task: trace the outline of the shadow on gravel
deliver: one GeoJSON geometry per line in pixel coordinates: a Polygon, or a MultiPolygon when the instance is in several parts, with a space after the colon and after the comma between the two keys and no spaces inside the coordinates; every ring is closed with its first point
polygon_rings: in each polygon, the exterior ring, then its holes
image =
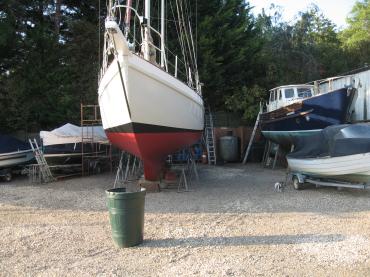
{"type": "Polygon", "coordinates": [[[264,236],[248,236],[226,237],[195,237],[180,239],[170,239],[148,240],[144,240],[144,243],[137,248],[144,247],[154,248],[161,247],[179,247],[177,246],[192,247],[217,246],[231,246],[254,245],[268,245],[291,244],[318,243],[330,243],[339,242],[345,240],[345,236],[338,234],[321,235],[309,234],[304,234],[300,235],[286,235],[264,236]]]}

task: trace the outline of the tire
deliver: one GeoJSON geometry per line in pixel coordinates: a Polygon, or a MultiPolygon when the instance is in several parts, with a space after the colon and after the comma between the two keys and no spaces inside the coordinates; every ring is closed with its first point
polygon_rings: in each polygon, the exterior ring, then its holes
{"type": "Polygon", "coordinates": [[[295,190],[302,190],[303,188],[303,183],[300,183],[298,177],[294,176],[293,179],[293,186],[295,190]]]}
{"type": "Polygon", "coordinates": [[[12,179],[12,174],[9,172],[5,174],[4,177],[5,181],[10,182],[12,179]]]}

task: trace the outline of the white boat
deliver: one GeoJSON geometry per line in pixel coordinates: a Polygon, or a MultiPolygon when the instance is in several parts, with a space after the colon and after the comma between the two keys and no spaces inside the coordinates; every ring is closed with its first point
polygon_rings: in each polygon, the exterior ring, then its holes
{"type": "Polygon", "coordinates": [[[81,127],[68,123],[51,131],[40,131],[40,137],[42,141],[42,145],[44,157],[49,165],[78,164],[82,164],[82,143],[84,143],[84,156],[92,156],[105,153],[107,150],[108,140],[102,126],[87,126],[81,127]],[[88,141],[83,142],[83,137],[87,137],[88,141]],[[93,140],[94,145],[90,144],[93,140]]]}
{"type": "Polygon", "coordinates": [[[303,174],[316,178],[321,178],[351,182],[370,182],[370,125],[366,124],[355,124],[351,125],[340,125],[325,128],[321,133],[303,138],[298,138],[295,142],[295,150],[291,153],[287,155],[287,159],[289,167],[292,172],[303,174]]]}
{"type": "Polygon", "coordinates": [[[21,165],[24,165],[30,162],[34,157],[34,155],[32,149],[28,149],[30,150],[24,150],[16,151],[5,153],[0,153],[0,169],[5,168],[10,168],[21,165]]]}
{"type": "Polygon", "coordinates": [[[28,144],[10,136],[0,134],[0,169],[14,168],[15,167],[27,164],[33,160],[34,156],[33,152],[29,144],[28,144]]]}
{"type": "Polygon", "coordinates": [[[297,172],[314,177],[319,177],[337,180],[353,182],[370,182],[370,153],[362,153],[364,154],[349,155],[341,157],[331,157],[309,158],[301,159],[287,158],[290,170],[294,172],[297,172]]]}
{"type": "Polygon", "coordinates": [[[127,1],[127,5],[121,5],[109,3],[109,13],[105,23],[105,46],[103,54],[103,63],[98,94],[103,127],[112,144],[141,158],[144,164],[144,170],[145,178],[149,180],[158,180],[166,156],[180,149],[193,144],[200,139],[203,129],[204,121],[204,111],[200,85],[196,65],[191,69],[186,66],[186,80],[182,81],[178,78],[180,60],[175,56],[175,66],[171,73],[168,57],[169,50],[166,49],[164,39],[164,0],[161,3],[161,33],[150,26],[150,0],[145,0],[145,17],[139,16],[138,11],[131,7],[131,1],[127,1]],[[140,32],[142,40],[139,46],[134,40],[130,42],[129,35],[133,20],[137,20],[142,27],[140,32]],[[156,35],[160,44],[159,48],[154,45],[152,35],[156,35]],[[125,14],[124,24],[126,29],[120,30],[123,22],[120,17],[125,14]],[[130,18],[133,12],[134,17],[130,18]]]}

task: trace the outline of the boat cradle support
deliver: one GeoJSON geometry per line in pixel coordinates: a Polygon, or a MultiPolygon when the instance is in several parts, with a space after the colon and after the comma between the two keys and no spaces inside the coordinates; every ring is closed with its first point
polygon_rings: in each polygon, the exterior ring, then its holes
{"type": "Polygon", "coordinates": [[[350,188],[361,189],[365,189],[369,186],[368,185],[367,183],[358,183],[344,182],[336,180],[331,179],[319,178],[314,177],[304,174],[297,172],[292,172],[291,174],[293,182],[293,184],[296,189],[301,188],[304,183],[308,183],[316,185],[316,187],[325,186],[335,187],[340,188],[350,188]],[[297,182],[299,186],[294,185],[295,182],[297,182]]]}

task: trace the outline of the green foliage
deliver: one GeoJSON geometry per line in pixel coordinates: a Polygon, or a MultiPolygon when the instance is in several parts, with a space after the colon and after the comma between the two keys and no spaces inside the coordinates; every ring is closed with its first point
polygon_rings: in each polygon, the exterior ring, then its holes
{"type": "Polygon", "coordinates": [[[357,1],[354,6],[349,17],[347,18],[347,22],[349,27],[342,32],[342,36],[343,42],[346,47],[354,49],[358,49],[362,46],[366,45],[368,46],[370,42],[370,2],[367,0],[357,1]]]}
{"type": "Polygon", "coordinates": [[[99,66],[97,20],[98,22],[97,5],[98,1],[88,1],[83,3],[68,1],[62,2],[69,7],[63,9],[60,28],[56,31],[54,9],[55,2],[43,0],[33,1],[15,1],[7,0],[0,13],[0,58],[0,75],[1,95],[0,110],[1,122],[0,129],[4,131],[12,131],[20,129],[31,131],[37,131],[41,128],[49,129],[69,121],[78,123],[80,102],[96,103],[97,79],[99,66]]]}
{"type": "MultiPolygon", "coordinates": [[[[254,76],[252,64],[254,57],[253,53],[258,52],[260,45],[254,25],[254,20],[250,13],[250,7],[241,0],[232,0],[230,1],[213,1],[212,6],[213,13],[208,13],[204,16],[200,16],[200,21],[198,24],[198,46],[199,52],[200,78],[205,85],[203,91],[204,96],[209,103],[213,106],[220,109],[225,108],[225,101],[232,95],[240,91],[247,81],[252,80],[254,76]]],[[[205,11],[206,2],[202,2],[200,9],[205,11]]]]}
{"type": "Polygon", "coordinates": [[[347,52],[353,59],[353,66],[366,63],[370,61],[370,47],[369,49],[370,41],[370,0],[363,0],[356,2],[348,18],[347,17],[348,28],[342,31],[340,35],[342,42],[343,47],[347,52]]]}
{"type": "Polygon", "coordinates": [[[231,111],[235,110],[243,112],[242,117],[245,120],[251,123],[255,121],[256,116],[259,112],[260,106],[264,104],[264,101],[267,95],[267,93],[265,89],[256,85],[250,88],[244,87],[239,91],[228,98],[225,103],[227,108],[231,111]]]}
{"type": "MultiPolygon", "coordinates": [[[[348,19],[349,27],[341,32],[337,31],[335,25],[323,15],[316,6],[312,6],[306,11],[300,13],[296,22],[291,25],[283,21],[279,7],[272,6],[271,16],[263,12],[255,18],[247,1],[241,0],[211,0],[207,1],[189,0],[190,14],[197,43],[198,65],[201,80],[204,84],[203,95],[213,109],[239,112],[245,120],[253,121],[259,109],[259,102],[265,98],[268,90],[279,85],[306,82],[335,75],[361,65],[370,60],[370,27],[369,23],[370,13],[369,0],[357,1],[348,19]]],[[[0,4],[0,131],[12,131],[20,129],[28,131],[37,131],[41,129],[50,129],[66,122],[79,122],[79,102],[96,103],[100,54],[99,47],[99,0],[80,1],[74,0],[63,0],[60,12],[56,5],[61,1],[39,0],[2,0],[0,4]]],[[[177,32],[172,20],[167,22],[168,47],[176,54],[182,53],[177,43],[177,32]]],[[[101,24],[106,13],[103,1],[100,8],[101,24]]],[[[153,15],[153,23],[156,27],[160,20],[153,15]]],[[[172,15],[171,5],[167,5],[167,15],[172,15]]],[[[154,7],[152,14],[157,15],[160,11],[154,7]]],[[[167,2],[174,6],[175,0],[168,0],[167,2]]],[[[154,0],[154,5],[158,6],[159,1],[154,0]]]]}

